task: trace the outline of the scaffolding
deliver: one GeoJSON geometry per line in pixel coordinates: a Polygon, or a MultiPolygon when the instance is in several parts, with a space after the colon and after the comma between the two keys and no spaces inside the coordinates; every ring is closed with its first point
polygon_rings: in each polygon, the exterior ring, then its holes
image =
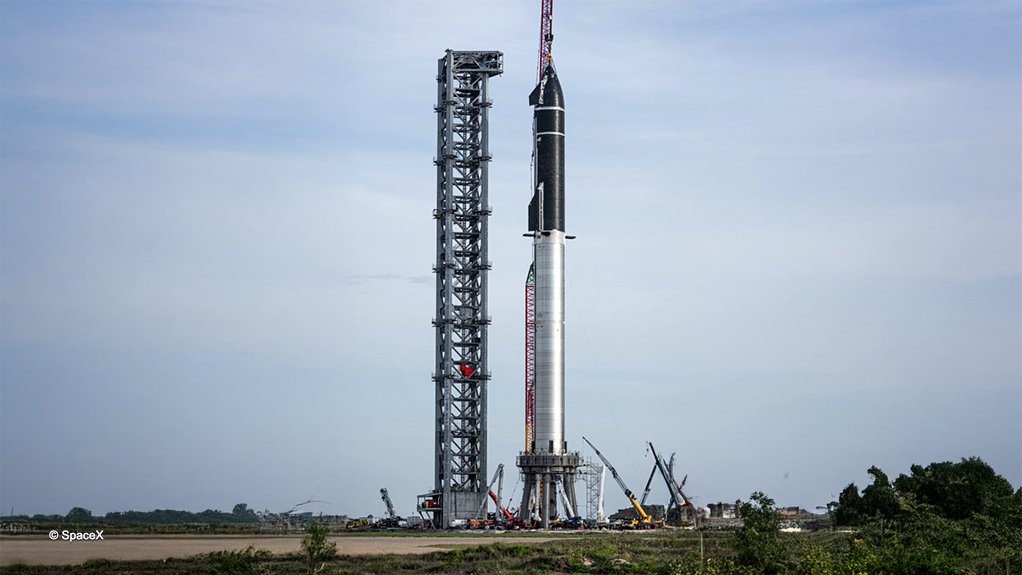
{"type": "Polygon", "coordinates": [[[590,458],[584,464],[579,467],[579,472],[586,486],[586,519],[598,525],[607,522],[604,508],[604,489],[606,473],[606,467],[602,464],[594,464],[590,458]]]}
{"type": "Polygon", "coordinates": [[[434,490],[418,497],[418,512],[436,528],[449,528],[461,520],[472,518],[486,498],[486,388],[490,375],[487,362],[487,273],[490,268],[487,250],[488,219],[490,212],[487,191],[489,153],[487,117],[491,103],[487,95],[488,78],[502,73],[502,52],[448,51],[438,62],[437,129],[437,207],[433,214],[437,227],[437,254],[433,270],[436,276],[435,366],[432,378],[435,385],[435,429],[434,490]]]}

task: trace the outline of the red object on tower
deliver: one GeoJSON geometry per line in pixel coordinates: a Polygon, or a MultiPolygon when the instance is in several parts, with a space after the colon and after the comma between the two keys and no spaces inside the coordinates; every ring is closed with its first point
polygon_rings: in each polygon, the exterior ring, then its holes
{"type": "Polygon", "coordinates": [[[552,60],[552,48],[553,34],[552,30],[553,10],[553,0],[541,0],[541,26],[540,35],[539,58],[537,73],[537,83],[541,77],[544,67],[548,62],[552,60]]]}

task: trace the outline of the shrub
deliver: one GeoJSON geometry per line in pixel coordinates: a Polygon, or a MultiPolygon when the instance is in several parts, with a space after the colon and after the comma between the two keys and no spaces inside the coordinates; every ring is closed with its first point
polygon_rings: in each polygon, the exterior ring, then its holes
{"type": "Polygon", "coordinates": [[[208,561],[217,575],[251,575],[256,573],[256,566],[261,562],[270,558],[271,554],[268,550],[258,549],[250,546],[241,551],[227,550],[214,552],[207,555],[208,561]]]}
{"type": "Polygon", "coordinates": [[[323,567],[323,563],[334,558],[337,554],[336,549],[336,543],[327,540],[327,536],[329,532],[329,527],[323,524],[313,523],[307,529],[301,545],[301,552],[308,563],[308,573],[311,574],[323,567]],[[317,564],[320,566],[317,570],[317,564]]]}

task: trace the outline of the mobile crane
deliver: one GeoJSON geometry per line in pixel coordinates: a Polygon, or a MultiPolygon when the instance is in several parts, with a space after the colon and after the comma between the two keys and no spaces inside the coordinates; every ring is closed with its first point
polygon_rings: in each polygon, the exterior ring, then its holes
{"type": "Polygon", "coordinates": [[[514,518],[508,509],[502,505],[500,498],[501,499],[503,492],[504,464],[500,463],[495,476],[499,479],[498,493],[493,492],[493,482],[491,481],[488,490],[488,494],[503,517],[502,521],[507,522],[513,522],[514,518]]]}
{"type": "Polygon", "coordinates": [[[385,503],[387,511],[387,517],[380,521],[380,526],[385,528],[398,527],[400,526],[401,520],[397,515],[387,489],[385,488],[380,488],[381,498],[385,503]]]}
{"type": "Polygon", "coordinates": [[[590,446],[610,471],[613,477],[621,488],[631,504],[635,509],[638,514],[638,519],[633,520],[632,527],[650,528],[655,527],[652,518],[643,508],[632,492],[623,481],[614,467],[610,462],[588,439],[583,436],[583,440],[590,446]]]}
{"type": "MultiPolygon", "coordinates": [[[[501,487],[497,490],[502,491],[504,464],[500,463],[491,481],[487,487],[487,491],[489,496],[493,501],[499,513],[496,522],[505,523],[514,523],[514,517],[508,509],[501,504],[499,495],[493,491],[493,486],[499,479],[501,487]]],[[[487,527],[494,523],[489,521],[482,517],[486,507],[486,503],[484,498],[476,514],[476,518],[469,521],[469,526],[479,528],[487,527]]]]}

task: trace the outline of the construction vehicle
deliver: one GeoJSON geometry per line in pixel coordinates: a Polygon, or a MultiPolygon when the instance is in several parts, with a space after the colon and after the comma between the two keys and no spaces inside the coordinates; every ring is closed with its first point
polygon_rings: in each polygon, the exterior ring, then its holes
{"type": "Polygon", "coordinates": [[[514,517],[508,509],[501,504],[499,499],[496,493],[491,489],[489,491],[489,496],[494,502],[496,506],[499,510],[503,521],[512,522],[514,521],[514,517]]]}
{"type": "Polygon", "coordinates": [[[596,454],[610,471],[615,480],[621,488],[631,504],[638,514],[638,518],[633,520],[631,526],[641,528],[652,528],[656,526],[651,517],[643,508],[632,492],[627,486],[614,467],[610,462],[588,439],[583,436],[583,440],[593,449],[596,454]]]}
{"type": "Polygon", "coordinates": [[[379,527],[384,528],[396,528],[401,527],[402,520],[396,513],[392,501],[386,488],[380,488],[381,498],[385,502],[387,513],[387,517],[383,518],[379,521],[379,527]]]}
{"type": "Polygon", "coordinates": [[[346,525],[346,529],[360,529],[365,528],[370,526],[370,521],[366,518],[363,517],[349,520],[346,525]]]}
{"type": "Polygon", "coordinates": [[[503,482],[504,464],[499,464],[487,488],[488,495],[493,501],[499,513],[495,513],[492,520],[484,517],[484,512],[486,508],[486,502],[485,497],[482,501],[474,519],[470,520],[468,523],[469,528],[483,528],[494,527],[498,525],[513,522],[514,518],[510,511],[503,506],[500,501],[500,496],[493,491],[493,486],[499,482],[498,490],[502,492],[503,488],[503,482]]]}

